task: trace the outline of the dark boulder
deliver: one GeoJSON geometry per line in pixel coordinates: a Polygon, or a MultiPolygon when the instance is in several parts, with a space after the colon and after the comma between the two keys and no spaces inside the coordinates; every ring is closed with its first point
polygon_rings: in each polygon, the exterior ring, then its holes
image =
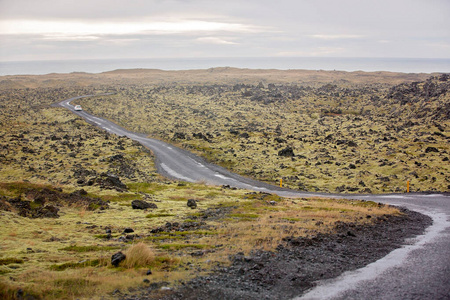
{"type": "Polygon", "coordinates": [[[102,188],[107,189],[114,189],[120,192],[127,190],[127,186],[123,183],[121,181],[119,177],[115,175],[103,173],[102,174],[94,179],[94,183],[102,188]]]}
{"type": "Polygon", "coordinates": [[[125,228],[123,232],[126,233],[131,233],[135,231],[131,228],[125,228]]]}
{"type": "Polygon", "coordinates": [[[109,157],[109,161],[112,162],[119,161],[124,159],[124,156],[121,154],[116,154],[116,155],[109,157]]]}
{"type": "Polygon", "coordinates": [[[197,208],[197,204],[196,200],[192,199],[188,199],[187,204],[187,206],[191,208],[192,209],[193,209],[197,208]]]}
{"type": "Polygon", "coordinates": [[[83,196],[87,196],[88,194],[86,190],[82,189],[78,190],[77,190],[71,193],[72,196],[76,196],[80,197],[83,196]]]}
{"type": "Polygon", "coordinates": [[[439,151],[437,148],[433,147],[428,147],[425,149],[425,153],[429,153],[434,152],[438,153],[439,151]]]}
{"type": "Polygon", "coordinates": [[[59,213],[59,209],[57,207],[50,205],[45,206],[45,207],[37,209],[33,216],[35,218],[59,218],[58,211],[59,213]]]}
{"type": "Polygon", "coordinates": [[[45,204],[46,200],[46,198],[41,195],[39,195],[34,199],[34,203],[35,203],[42,206],[43,205],[45,204]]]}
{"type": "Polygon", "coordinates": [[[278,155],[281,156],[287,157],[291,157],[295,156],[294,152],[292,148],[293,147],[287,147],[283,149],[278,152],[278,155]]]}
{"type": "Polygon", "coordinates": [[[180,132],[175,132],[177,133],[174,133],[173,139],[186,139],[186,135],[185,134],[180,132]]]}
{"type": "Polygon", "coordinates": [[[346,188],[345,185],[340,186],[336,187],[335,191],[338,193],[340,193],[344,192],[346,188]]]}
{"type": "Polygon", "coordinates": [[[131,204],[132,208],[135,209],[142,209],[154,208],[158,208],[156,204],[147,202],[142,200],[133,200],[131,204]]]}
{"type": "Polygon", "coordinates": [[[357,143],[353,141],[348,141],[347,144],[348,146],[353,147],[357,147],[357,143]]]}
{"type": "Polygon", "coordinates": [[[118,267],[118,266],[122,261],[126,259],[126,255],[121,252],[116,252],[118,253],[113,254],[111,258],[111,264],[116,267],[118,267]]]}
{"type": "Polygon", "coordinates": [[[204,135],[204,134],[200,132],[201,133],[193,133],[193,137],[195,138],[202,139],[208,142],[210,142],[210,141],[207,136],[204,135]]]}
{"type": "Polygon", "coordinates": [[[379,179],[377,180],[380,180],[382,182],[390,182],[390,178],[389,177],[385,177],[381,176],[377,178],[379,179]]]}

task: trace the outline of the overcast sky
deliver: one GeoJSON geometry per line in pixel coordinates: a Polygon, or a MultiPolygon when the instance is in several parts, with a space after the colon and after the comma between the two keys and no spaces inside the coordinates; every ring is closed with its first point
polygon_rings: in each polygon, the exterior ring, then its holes
{"type": "Polygon", "coordinates": [[[450,58],[450,0],[240,0],[215,1],[211,0],[0,0],[0,61],[120,58],[248,57],[318,56],[329,57],[396,57],[419,58],[450,58]]]}

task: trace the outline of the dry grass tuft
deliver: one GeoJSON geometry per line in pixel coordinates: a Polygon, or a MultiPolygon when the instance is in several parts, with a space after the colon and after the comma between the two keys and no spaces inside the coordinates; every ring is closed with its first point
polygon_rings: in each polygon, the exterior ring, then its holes
{"type": "Polygon", "coordinates": [[[0,299],[8,300],[11,299],[15,299],[16,292],[15,289],[5,283],[1,281],[0,282],[0,299]]]}
{"type": "Polygon", "coordinates": [[[155,255],[152,249],[148,246],[142,242],[133,245],[125,252],[126,258],[123,264],[124,268],[135,268],[144,267],[150,265],[155,259],[155,255]]]}

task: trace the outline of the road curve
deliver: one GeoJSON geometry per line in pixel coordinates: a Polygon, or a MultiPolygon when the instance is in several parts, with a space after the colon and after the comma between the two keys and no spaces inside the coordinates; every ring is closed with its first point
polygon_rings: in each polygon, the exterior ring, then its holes
{"type": "Polygon", "coordinates": [[[316,196],[340,198],[370,200],[393,205],[402,206],[430,216],[433,220],[433,225],[429,227],[424,235],[416,237],[400,248],[393,251],[385,257],[361,269],[343,274],[337,278],[323,282],[318,282],[317,286],[301,297],[294,299],[450,299],[450,197],[442,194],[419,194],[351,195],[301,192],[278,187],[247,178],[230,172],[223,168],[207,162],[203,159],[189,152],[159,140],[148,138],[141,134],[131,132],[108,120],[94,116],[84,111],[76,111],[70,102],[77,99],[93,96],[86,95],[68,99],[56,104],[67,109],[83,118],[88,122],[110,133],[127,137],[141,144],[154,152],[158,172],[169,178],[191,182],[202,182],[213,185],[228,185],[233,187],[277,194],[286,197],[312,197],[316,196]]]}

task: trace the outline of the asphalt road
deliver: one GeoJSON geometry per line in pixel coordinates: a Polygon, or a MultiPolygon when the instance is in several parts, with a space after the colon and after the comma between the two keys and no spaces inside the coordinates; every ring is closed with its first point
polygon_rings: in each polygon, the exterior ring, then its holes
{"type": "Polygon", "coordinates": [[[337,278],[319,283],[317,287],[297,299],[450,299],[450,196],[441,194],[415,194],[357,195],[329,194],[302,192],[282,188],[257,181],[232,173],[221,167],[208,163],[203,159],[191,153],[159,140],[148,138],[141,134],[131,132],[110,121],[91,115],[84,111],[75,111],[70,102],[77,99],[91,96],[87,95],[64,100],[58,104],[63,107],[82,117],[88,122],[118,136],[125,136],[140,143],[151,150],[156,157],[156,164],[159,172],[169,178],[191,182],[201,182],[214,185],[227,185],[233,187],[278,194],[287,197],[310,197],[317,196],[341,198],[370,200],[404,207],[430,216],[433,220],[433,225],[428,228],[425,234],[407,242],[404,246],[392,252],[382,259],[356,271],[345,273],[337,278]]]}

